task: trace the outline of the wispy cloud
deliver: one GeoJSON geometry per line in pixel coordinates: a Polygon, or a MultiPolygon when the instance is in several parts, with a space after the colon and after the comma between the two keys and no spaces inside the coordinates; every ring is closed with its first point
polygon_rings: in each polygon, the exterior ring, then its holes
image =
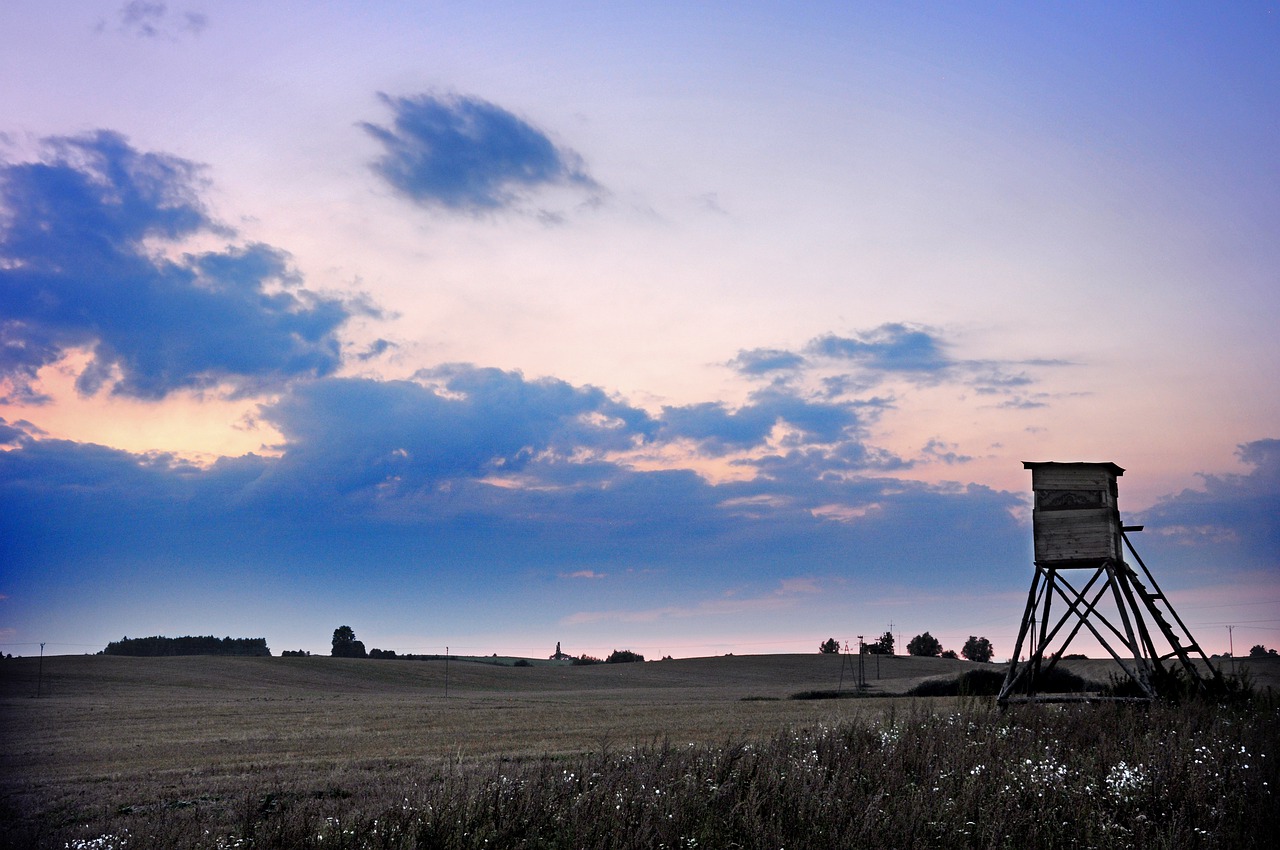
{"type": "Polygon", "coordinates": [[[607,578],[607,573],[598,572],[590,569],[580,570],[568,573],[561,573],[559,577],[563,579],[572,579],[599,580],[607,578]]]}
{"type": "MultiPolygon", "coordinates": [[[[154,0],[132,0],[119,9],[116,14],[117,30],[122,33],[148,39],[175,39],[181,35],[199,35],[208,25],[208,16],[201,12],[183,11],[171,14],[168,4],[154,0]]],[[[96,29],[100,32],[106,29],[107,21],[101,21],[96,29]]]]}
{"type": "MultiPolygon", "coordinates": [[[[852,398],[884,385],[907,387],[954,385],[994,399],[1005,409],[1029,409],[1048,406],[1048,395],[1034,393],[1040,370],[1076,365],[1061,359],[1039,358],[1011,361],[963,359],[952,356],[953,346],[943,330],[904,322],[894,322],[844,334],[828,333],[812,339],[798,351],[772,348],[744,349],[726,365],[744,377],[771,381],[772,386],[797,395],[806,385],[827,398],[852,398]]],[[[880,399],[877,406],[887,406],[888,400],[880,399]]]]}

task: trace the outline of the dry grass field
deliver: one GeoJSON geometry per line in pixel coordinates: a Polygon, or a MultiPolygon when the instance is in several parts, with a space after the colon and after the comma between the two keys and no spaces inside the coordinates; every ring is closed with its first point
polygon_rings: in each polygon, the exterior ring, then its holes
{"type": "MultiPolygon", "coordinates": [[[[327,766],[356,759],[410,760],[499,756],[522,757],[587,751],[605,744],[628,745],[662,739],[703,742],[770,733],[785,725],[830,721],[878,709],[878,700],[787,700],[798,691],[851,689],[854,672],[837,657],[816,655],[723,657],[612,665],[513,667],[462,661],[449,663],[447,698],[444,661],[378,661],[324,658],[270,658],[61,656],[45,659],[41,699],[36,700],[36,659],[20,659],[5,667],[0,692],[3,703],[3,775],[61,782],[110,776],[151,776],[160,770],[178,773],[259,770],[278,764],[327,766]]],[[[868,660],[868,693],[895,695],[924,678],[971,668],[970,664],[939,659],[881,658],[877,681],[875,660],[868,660]]]]}
{"type": "MultiPolygon", "coordinates": [[[[444,767],[526,763],[649,747],[724,746],[776,736],[780,730],[871,726],[910,703],[948,712],[958,699],[904,700],[898,696],[923,679],[957,675],[978,665],[941,659],[895,657],[866,660],[867,696],[854,699],[792,700],[793,693],[850,688],[853,676],[847,658],[815,655],[721,657],[614,665],[513,667],[462,661],[433,661],[273,658],[59,656],[45,658],[39,683],[37,659],[14,659],[0,663],[0,832],[12,846],[58,840],[81,826],[91,834],[164,809],[205,809],[212,823],[226,822],[234,802],[288,793],[303,799],[350,795],[349,789],[406,785],[444,767]]],[[[1280,684],[1280,666],[1273,658],[1248,664],[1255,686],[1280,684]]],[[[1105,679],[1109,664],[1073,661],[1082,673],[1105,679]]]]}

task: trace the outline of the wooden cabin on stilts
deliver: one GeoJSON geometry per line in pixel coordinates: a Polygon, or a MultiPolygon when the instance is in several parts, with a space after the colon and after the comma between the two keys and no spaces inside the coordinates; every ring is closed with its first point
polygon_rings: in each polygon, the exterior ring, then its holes
{"type": "Polygon", "coordinates": [[[1114,463],[1024,462],[1032,474],[1033,505],[1034,574],[1008,670],[997,700],[999,704],[1095,699],[1155,699],[1163,681],[1181,670],[1196,687],[1206,687],[1205,671],[1215,681],[1221,678],[1161,590],[1127,536],[1143,527],[1122,525],[1117,504],[1117,480],[1125,471],[1114,463]],[[1134,697],[1042,694],[1041,688],[1074,638],[1086,629],[1134,685],[1134,697]],[[1142,571],[1140,575],[1124,558],[1125,549],[1142,571]],[[1025,647],[1028,658],[1020,660],[1025,647]]]}

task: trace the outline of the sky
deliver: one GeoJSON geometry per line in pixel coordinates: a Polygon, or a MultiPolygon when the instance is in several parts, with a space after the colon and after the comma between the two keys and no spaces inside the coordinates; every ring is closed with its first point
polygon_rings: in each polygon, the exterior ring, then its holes
{"type": "Polygon", "coordinates": [[[1280,3],[732,3],[114,2],[14,0],[0,11],[0,650],[15,655],[95,652],[126,635],[265,637],[272,649],[327,653],[334,628],[349,624],[365,645],[405,653],[605,655],[621,647],[654,657],[816,651],[821,640],[932,633],[949,649],[986,635],[999,659],[1010,654],[1033,572],[1028,460],[1119,464],[1119,506],[1145,562],[1206,652],[1280,642],[1280,3]]]}

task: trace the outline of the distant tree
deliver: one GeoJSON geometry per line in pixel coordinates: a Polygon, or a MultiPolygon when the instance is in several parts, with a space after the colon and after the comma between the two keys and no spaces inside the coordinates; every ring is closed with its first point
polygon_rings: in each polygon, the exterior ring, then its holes
{"type": "Polygon", "coordinates": [[[603,663],[602,659],[583,653],[581,656],[573,658],[571,664],[574,666],[585,666],[603,663]]]}
{"type": "Polygon", "coordinates": [[[309,657],[311,654],[309,650],[286,650],[281,653],[281,657],[309,657]]]}
{"type": "Polygon", "coordinates": [[[887,631],[875,641],[866,645],[866,651],[871,654],[892,656],[894,653],[894,639],[891,632],[887,631]]]}
{"type": "Polygon", "coordinates": [[[1252,646],[1249,652],[1249,657],[1256,657],[1275,656],[1278,654],[1276,649],[1269,649],[1261,644],[1252,646]]]}
{"type": "Polygon", "coordinates": [[[354,631],[351,627],[344,625],[334,630],[331,653],[331,657],[364,658],[367,654],[364,644],[356,639],[354,631]]]}
{"type": "Polygon", "coordinates": [[[940,657],[945,659],[954,660],[958,660],[959,657],[955,650],[944,650],[940,653],[940,657]]]}
{"type": "Polygon", "coordinates": [[[962,648],[961,655],[968,660],[976,662],[989,662],[994,654],[993,646],[986,637],[976,637],[971,635],[962,648]]]}
{"type": "Polygon", "coordinates": [[[837,654],[840,650],[840,643],[833,637],[821,643],[819,647],[820,653],[827,654],[837,654]]]}
{"type": "Polygon", "coordinates": [[[385,650],[374,648],[369,651],[368,657],[372,659],[394,659],[398,657],[394,650],[385,650]]]}
{"type": "Polygon", "coordinates": [[[914,656],[937,657],[943,652],[941,643],[927,631],[922,634],[916,636],[909,641],[907,647],[908,654],[914,656]]]}
{"type": "Polygon", "coordinates": [[[629,650],[615,650],[605,659],[605,663],[620,663],[643,662],[644,656],[629,650]]]}

